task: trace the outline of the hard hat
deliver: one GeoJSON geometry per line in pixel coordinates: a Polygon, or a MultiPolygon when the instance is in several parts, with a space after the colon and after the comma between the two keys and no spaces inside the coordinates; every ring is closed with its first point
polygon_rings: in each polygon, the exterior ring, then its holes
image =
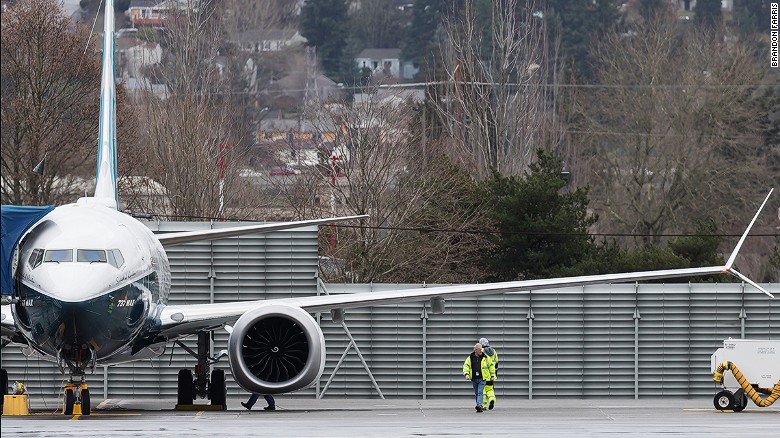
{"type": "Polygon", "coordinates": [[[488,339],[483,337],[479,339],[479,343],[484,347],[485,347],[489,346],[489,342],[488,339]]]}

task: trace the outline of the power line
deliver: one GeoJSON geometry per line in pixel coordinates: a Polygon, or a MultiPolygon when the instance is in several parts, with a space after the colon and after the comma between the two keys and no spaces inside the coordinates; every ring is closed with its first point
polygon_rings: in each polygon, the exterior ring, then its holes
{"type": "MultiPolygon", "coordinates": [[[[517,231],[512,232],[502,231],[474,230],[464,230],[444,228],[420,227],[400,227],[335,224],[334,225],[339,228],[362,229],[397,231],[414,231],[422,233],[431,233],[435,232],[442,233],[465,234],[498,235],[556,236],[558,237],[571,236],[614,237],[633,237],[637,238],[648,237],[717,237],[721,238],[728,237],[741,237],[742,234],[728,234],[724,233],[712,234],[666,233],[657,234],[637,233],[591,233],[557,232],[517,231]]],[[[219,221],[244,222],[274,222],[265,220],[230,218],[223,218],[207,216],[179,215],[166,215],[150,214],[144,217],[161,217],[187,219],[195,219],[219,221]]],[[[780,237],[780,233],[751,233],[750,237],[780,237]]]]}

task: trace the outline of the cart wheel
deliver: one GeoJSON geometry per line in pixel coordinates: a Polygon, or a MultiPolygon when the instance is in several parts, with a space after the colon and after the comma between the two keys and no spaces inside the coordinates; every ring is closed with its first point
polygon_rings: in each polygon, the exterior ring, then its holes
{"type": "Polygon", "coordinates": [[[732,392],[728,390],[724,390],[717,393],[714,398],[714,405],[716,409],[721,410],[735,410],[735,400],[734,396],[732,392]]]}
{"type": "Polygon", "coordinates": [[[739,412],[743,411],[746,407],[748,403],[748,398],[744,391],[739,391],[741,397],[737,396],[737,394],[735,394],[735,401],[734,412],[739,412]],[[739,401],[737,404],[737,400],[739,401]]]}

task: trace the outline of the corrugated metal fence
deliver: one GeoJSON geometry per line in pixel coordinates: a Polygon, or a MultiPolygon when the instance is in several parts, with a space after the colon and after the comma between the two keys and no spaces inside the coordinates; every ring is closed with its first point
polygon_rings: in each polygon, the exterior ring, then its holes
{"type": "MultiPolygon", "coordinates": [[[[715,390],[709,368],[709,357],[725,338],[780,339],[780,300],[773,300],[743,284],[632,284],[591,286],[447,300],[445,314],[431,314],[427,302],[347,310],[345,326],[331,322],[331,314],[320,315],[327,346],[327,361],[324,375],[316,386],[292,395],[296,397],[380,397],[419,398],[467,397],[472,387],[461,377],[460,367],[478,338],[487,337],[502,356],[497,391],[499,397],[539,398],[562,397],[682,397],[711,396],[715,390]],[[378,388],[349,340],[353,337],[378,388]]],[[[317,253],[317,228],[310,228],[172,247],[168,252],[173,272],[171,303],[201,303],[299,296],[321,293],[335,294],[417,287],[422,285],[318,284],[316,277],[317,253]]],[[[94,397],[175,397],[177,370],[195,365],[195,360],[180,348],[170,346],[164,355],[152,360],[100,368],[88,380],[94,397]]],[[[57,396],[65,378],[53,364],[22,355],[16,347],[2,349],[2,367],[8,370],[10,380],[25,381],[32,395],[57,396]]],[[[160,232],[222,227],[228,223],[149,223],[152,229],[160,232]]],[[[227,370],[229,395],[244,393],[232,380],[226,360],[216,365],[227,370]]],[[[227,348],[227,333],[215,332],[214,352],[227,348]]],[[[780,295],[778,285],[763,285],[772,292],[780,295]]],[[[186,343],[194,349],[194,338],[186,343]]]]}

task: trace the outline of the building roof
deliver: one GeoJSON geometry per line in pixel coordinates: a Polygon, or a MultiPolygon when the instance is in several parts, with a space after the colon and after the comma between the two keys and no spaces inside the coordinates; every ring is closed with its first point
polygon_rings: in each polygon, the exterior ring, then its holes
{"type": "Polygon", "coordinates": [[[401,49],[397,48],[386,49],[372,48],[367,48],[360,52],[360,54],[355,58],[360,59],[364,58],[371,59],[399,59],[400,55],[401,49]]]}
{"type": "Polygon", "coordinates": [[[268,29],[266,30],[250,30],[239,33],[236,37],[238,41],[242,42],[275,41],[287,41],[293,38],[297,32],[295,29],[268,29]]]}

